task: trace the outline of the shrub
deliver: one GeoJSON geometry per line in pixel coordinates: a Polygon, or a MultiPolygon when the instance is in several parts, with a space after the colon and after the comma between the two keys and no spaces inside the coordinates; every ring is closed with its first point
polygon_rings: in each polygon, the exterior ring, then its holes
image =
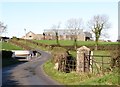
{"type": "Polygon", "coordinates": [[[63,52],[63,53],[68,51],[64,48],[60,47],[54,47],[53,50],[53,52],[56,52],[54,53],[59,52],[63,52]]]}
{"type": "Polygon", "coordinates": [[[64,57],[68,56],[67,51],[65,48],[59,47],[54,47],[52,51],[53,61],[53,63],[55,63],[59,61],[61,57],[64,57]]]}
{"type": "Polygon", "coordinates": [[[119,50],[113,50],[115,51],[111,51],[111,66],[112,68],[117,67],[119,67],[120,65],[120,55],[119,50]]]}
{"type": "Polygon", "coordinates": [[[73,58],[65,48],[59,47],[54,47],[52,52],[53,60],[52,60],[55,65],[56,65],[57,62],[58,64],[57,68],[58,67],[57,69],[60,71],[68,73],[69,72],[74,69],[75,69],[75,64],[76,64],[74,59],[76,58],[73,58]]]}
{"type": "MultiPolygon", "coordinates": [[[[120,45],[114,45],[114,44],[109,45],[105,44],[107,45],[102,44],[104,45],[98,45],[98,50],[120,50],[119,46],[120,46],[120,45]]],[[[59,46],[68,50],[75,50],[73,46],[59,46]]],[[[93,46],[86,46],[92,50],[96,49],[95,48],[94,44],[93,46]]],[[[56,45],[51,45],[53,48],[58,46],[56,45]]],[[[82,45],[81,46],[77,46],[77,48],[81,47],[82,45]]]]}
{"type": "Polygon", "coordinates": [[[15,40],[19,40],[20,39],[15,36],[14,35],[11,39],[15,40]]]}
{"type": "Polygon", "coordinates": [[[11,58],[13,53],[14,52],[10,51],[2,50],[2,58],[11,58]]]}

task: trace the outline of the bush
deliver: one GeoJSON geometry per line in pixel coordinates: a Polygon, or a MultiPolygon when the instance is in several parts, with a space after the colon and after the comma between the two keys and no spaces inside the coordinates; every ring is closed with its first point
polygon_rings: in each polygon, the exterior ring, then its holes
{"type": "MultiPolygon", "coordinates": [[[[113,44],[109,45],[105,44],[107,45],[98,45],[98,50],[120,50],[119,46],[120,48],[120,45],[113,45],[115,44],[111,45],[113,44]]],[[[68,50],[74,50],[74,47],[72,46],[60,46],[68,50]]],[[[94,45],[92,46],[86,46],[92,50],[95,50],[95,46],[94,45]]],[[[76,47],[79,48],[83,45],[79,46],[76,47]]]]}
{"type": "Polygon", "coordinates": [[[15,36],[14,35],[11,39],[15,40],[19,40],[20,39],[15,36]]]}
{"type": "Polygon", "coordinates": [[[4,50],[2,50],[2,59],[1,57],[2,61],[2,67],[4,67],[9,66],[15,64],[20,62],[16,59],[14,58],[12,58],[12,56],[13,52],[4,50]]]}
{"type": "Polygon", "coordinates": [[[67,51],[65,48],[59,47],[54,47],[52,51],[53,60],[53,64],[54,63],[58,62],[61,58],[61,57],[65,57],[68,56],[67,51]]]}
{"type": "Polygon", "coordinates": [[[11,58],[13,53],[14,52],[10,51],[2,50],[2,58],[11,58]]]}
{"type": "Polygon", "coordinates": [[[52,60],[54,64],[58,63],[58,68],[56,68],[60,71],[68,73],[69,71],[70,73],[70,71],[75,69],[75,64],[76,64],[74,59],[76,59],[71,56],[73,55],[70,55],[68,51],[64,48],[60,47],[54,47],[52,52],[53,60],[52,60]]]}
{"type": "Polygon", "coordinates": [[[111,66],[112,68],[117,67],[119,67],[120,65],[120,55],[119,50],[113,50],[115,51],[111,51],[111,66]]]}
{"type": "Polygon", "coordinates": [[[64,48],[60,47],[54,47],[53,50],[53,52],[62,52],[63,53],[68,51],[64,48]]]}

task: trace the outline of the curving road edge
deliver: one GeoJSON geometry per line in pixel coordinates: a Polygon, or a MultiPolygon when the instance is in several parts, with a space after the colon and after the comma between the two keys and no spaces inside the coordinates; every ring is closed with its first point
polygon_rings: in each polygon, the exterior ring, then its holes
{"type": "Polygon", "coordinates": [[[61,85],[61,84],[52,79],[47,75],[45,73],[43,69],[43,65],[50,57],[51,59],[51,55],[49,53],[39,50],[36,51],[38,52],[42,55],[38,57],[31,60],[31,61],[23,63],[10,66],[2,69],[2,86],[18,85],[30,85],[28,86],[32,85],[30,86],[35,85],[61,85]]]}

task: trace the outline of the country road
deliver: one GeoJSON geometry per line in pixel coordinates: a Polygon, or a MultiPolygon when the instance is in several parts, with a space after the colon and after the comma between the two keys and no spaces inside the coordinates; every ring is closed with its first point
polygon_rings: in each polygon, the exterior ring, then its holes
{"type": "Polygon", "coordinates": [[[12,85],[30,85],[28,86],[37,85],[60,85],[60,84],[53,80],[48,76],[44,73],[42,66],[43,63],[48,60],[51,56],[50,54],[39,50],[37,51],[41,53],[41,56],[29,62],[25,62],[20,64],[13,65],[2,69],[2,85],[3,87],[6,86],[10,87],[8,86],[12,85]]]}

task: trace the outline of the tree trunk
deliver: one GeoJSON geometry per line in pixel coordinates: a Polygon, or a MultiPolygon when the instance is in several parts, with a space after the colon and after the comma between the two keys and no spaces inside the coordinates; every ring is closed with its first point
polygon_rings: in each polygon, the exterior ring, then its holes
{"type": "Polygon", "coordinates": [[[74,38],[74,45],[75,51],[77,48],[77,40],[78,39],[74,38]]]}
{"type": "Polygon", "coordinates": [[[96,38],[95,43],[95,50],[98,50],[98,38],[96,38]]]}
{"type": "Polygon", "coordinates": [[[57,45],[59,45],[58,34],[56,31],[56,41],[57,45]]]}
{"type": "Polygon", "coordinates": [[[98,50],[98,45],[96,43],[95,48],[95,50],[98,50]]]}

